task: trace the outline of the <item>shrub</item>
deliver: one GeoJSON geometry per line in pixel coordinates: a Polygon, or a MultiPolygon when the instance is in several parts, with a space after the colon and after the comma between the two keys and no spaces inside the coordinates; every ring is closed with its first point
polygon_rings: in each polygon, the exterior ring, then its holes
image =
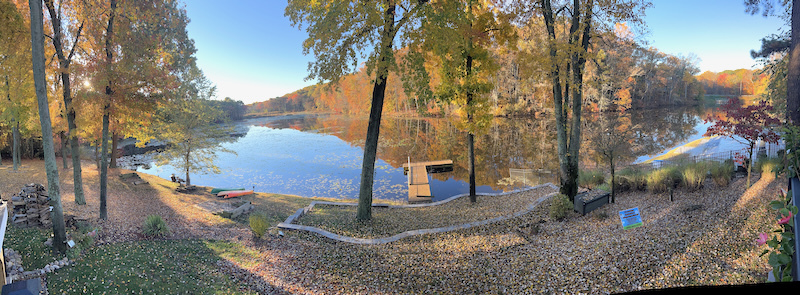
{"type": "Polygon", "coordinates": [[[670,188],[675,187],[675,184],[680,183],[682,177],[681,172],[678,168],[673,166],[669,166],[654,170],[647,174],[647,188],[652,192],[662,192],[666,191],[670,188]]]}
{"type": "Polygon", "coordinates": [[[82,248],[80,244],[76,244],[75,246],[67,249],[66,255],[68,259],[74,261],[81,257],[80,256],[82,252],[82,248]]]}
{"type": "Polygon", "coordinates": [[[264,235],[270,226],[269,219],[266,213],[262,212],[253,212],[249,217],[249,224],[252,231],[255,237],[259,239],[264,235]]]}
{"type": "Polygon", "coordinates": [[[578,181],[579,186],[588,188],[592,189],[605,182],[605,180],[603,172],[599,170],[579,170],[578,181]]]}
{"type": "Polygon", "coordinates": [[[701,188],[705,179],[706,179],[708,171],[708,163],[704,162],[697,162],[699,163],[690,164],[682,168],[683,183],[690,191],[694,191],[701,188]]]}
{"type": "Polygon", "coordinates": [[[168,234],[170,232],[166,224],[163,220],[159,215],[149,215],[147,217],[142,231],[145,236],[160,236],[168,234]]]}
{"type": "Polygon", "coordinates": [[[732,160],[728,160],[723,162],[716,162],[711,165],[710,170],[712,178],[714,182],[717,186],[723,187],[729,185],[730,181],[734,174],[734,166],[732,160]]]}
{"type": "Polygon", "coordinates": [[[549,215],[551,219],[556,220],[560,220],[564,218],[572,211],[574,207],[567,196],[562,194],[556,194],[553,198],[550,208],[549,215]]]}
{"type": "Polygon", "coordinates": [[[607,183],[603,183],[596,188],[604,191],[611,192],[611,188],[609,184],[607,183]]]}

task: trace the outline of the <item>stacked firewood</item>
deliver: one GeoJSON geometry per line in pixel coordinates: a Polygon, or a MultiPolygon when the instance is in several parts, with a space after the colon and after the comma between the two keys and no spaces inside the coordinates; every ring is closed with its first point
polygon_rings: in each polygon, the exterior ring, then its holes
{"type": "Polygon", "coordinates": [[[49,203],[50,199],[44,185],[31,183],[24,186],[20,192],[11,197],[12,212],[11,212],[14,225],[21,226],[35,226],[47,228],[52,226],[51,215],[51,211],[49,203]]]}

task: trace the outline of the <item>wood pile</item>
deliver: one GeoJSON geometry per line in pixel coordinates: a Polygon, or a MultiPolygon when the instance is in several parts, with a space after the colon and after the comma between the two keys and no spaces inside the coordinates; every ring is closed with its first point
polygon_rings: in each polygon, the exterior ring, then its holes
{"type": "Polygon", "coordinates": [[[18,194],[12,195],[11,200],[12,209],[11,212],[13,224],[19,226],[35,226],[47,228],[52,226],[51,215],[51,211],[49,203],[50,199],[46,190],[43,185],[32,183],[24,186],[18,194]]]}

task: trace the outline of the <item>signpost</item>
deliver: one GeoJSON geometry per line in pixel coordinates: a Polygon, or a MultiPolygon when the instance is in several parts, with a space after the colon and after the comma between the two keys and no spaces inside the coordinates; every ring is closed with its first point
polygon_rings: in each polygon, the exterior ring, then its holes
{"type": "Polygon", "coordinates": [[[625,230],[635,228],[643,225],[640,213],[638,207],[635,208],[619,211],[619,214],[624,231],[625,230]]]}

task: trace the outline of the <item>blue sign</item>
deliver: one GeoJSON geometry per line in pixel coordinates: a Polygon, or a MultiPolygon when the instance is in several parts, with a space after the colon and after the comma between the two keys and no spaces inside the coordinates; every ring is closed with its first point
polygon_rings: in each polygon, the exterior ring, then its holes
{"type": "Polygon", "coordinates": [[[641,217],[639,211],[638,207],[635,208],[619,211],[619,214],[623,228],[625,230],[638,227],[643,225],[641,217]]]}

